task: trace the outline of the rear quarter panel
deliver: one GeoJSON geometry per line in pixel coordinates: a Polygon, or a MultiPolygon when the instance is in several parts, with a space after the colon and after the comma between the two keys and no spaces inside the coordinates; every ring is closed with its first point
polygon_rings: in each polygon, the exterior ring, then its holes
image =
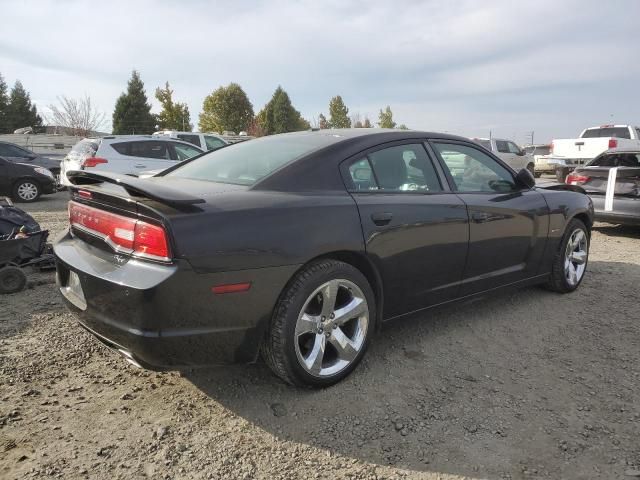
{"type": "Polygon", "coordinates": [[[245,269],[292,265],[301,265],[318,256],[335,251],[349,251],[364,252],[364,244],[358,211],[354,201],[345,191],[301,193],[251,191],[247,192],[228,192],[209,202],[202,213],[181,215],[170,219],[177,255],[187,259],[198,272],[221,272],[245,269]]]}

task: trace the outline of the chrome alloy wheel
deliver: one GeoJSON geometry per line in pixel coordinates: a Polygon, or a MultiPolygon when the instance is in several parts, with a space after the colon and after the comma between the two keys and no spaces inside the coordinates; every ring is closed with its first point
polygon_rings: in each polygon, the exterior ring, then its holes
{"type": "Polygon", "coordinates": [[[325,377],[339,373],[354,361],[364,346],[369,322],[369,310],[365,296],[361,289],[351,281],[343,279],[335,279],[321,285],[307,299],[298,317],[295,330],[295,349],[297,358],[303,368],[312,376],[325,377]]]}
{"type": "Polygon", "coordinates": [[[17,190],[17,194],[20,199],[26,201],[30,201],[36,198],[38,194],[38,187],[34,183],[28,182],[23,182],[18,186],[17,190]]]}
{"type": "Polygon", "coordinates": [[[566,247],[564,267],[565,278],[570,286],[575,286],[579,283],[583,276],[585,271],[588,257],[588,241],[585,232],[581,229],[576,229],[571,234],[566,247]]]}

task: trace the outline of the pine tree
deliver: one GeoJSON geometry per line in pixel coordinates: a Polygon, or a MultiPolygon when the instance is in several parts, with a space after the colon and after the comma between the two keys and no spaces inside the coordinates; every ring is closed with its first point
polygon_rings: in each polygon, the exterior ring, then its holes
{"type": "Polygon", "coordinates": [[[201,131],[217,132],[230,131],[238,133],[241,131],[247,131],[252,122],[254,115],[253,107],[246,94],[239,84],[235,83],[230,83],[229,85],[220,87],[205,98],[199,120],[199,127],[201,131]]]}
{"type": "Polygon", "coordinates": [[[0,133],[9,133],[6,116],[9,100],[7,92],[7,85],[2,75],[0,73],[0,133]]]}
{"type": "Polygon", "coordinates": [[[379,119],[378,124],[380,128],[395,128],[396,124],[393,120],[393,115],[389,105],[383,112],[382,108],[379,113],[379,119]]]}
{"type": "Polygon", "coordinates": [[[24,88],[20,81],[16,81],[14,86],[11,91],[9,96],[8,103],[5,110],[5,131],[11,133],[17,129],[31,126],[34,130],[42,126],[42,120],[40,116],[37,112],[36,106],[32,104],[29,93],[24,88]]]}
{"type": "Polygon", "coordinates": [[[397,127],[397,128],[401,130],[406,130],[410,129],[404,124],[402,124],[397,127]]]}
{"type": "Polygon", "coordinates": [[[167,81],[164,88],[157,88],[155,94],[156,99],[160,102],[162,109],[160,113],[156,116],[158,127],[162,129],[185,131],[192,131],[192,126],[190,123],[190,115],[188,107],[185,103],[174,103],[173,98],[174,91],[170,88],[169,82],[167,81]]]}
{"type": "Polygon", "coordinates": [[[309,122],[301,117],[300,113],[294,108],[288,95],[279,85],[270,100],[258,115],[258,121],[266,134],[274,134],[304,130],[310,128],[309,122]]]}
{"type": "Polygon", "coordinates": [[[329,123],[331,126],[331,128],[351,128],[351,121],[348,115],[349,110],[344,103],[341,97],[339,95],[330,99],[329,108],[329,112],[330,116],[329,123]]]}
{"type": "Polygon", "coordinates": [[[134,69],[128,84],[126,93],[123,92],[117,100],[113,114],[112,121],[114,134],[149,134],[154,132],[155,128],[156,120],[151,113],[151,106],[148,102],[143,83],[138,72],[134,69]]]}
{"type": "Polygon", "coordinates": [[[318,125],[320,129],[326,129],[330,128],[329,123],[324,115],[324,114],[321,113],[318,118],[318,125]]]}

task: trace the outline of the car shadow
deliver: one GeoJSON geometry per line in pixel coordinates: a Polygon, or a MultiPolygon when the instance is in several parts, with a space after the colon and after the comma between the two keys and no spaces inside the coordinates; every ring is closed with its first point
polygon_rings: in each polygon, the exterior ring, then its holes
{"type": "Polygon", "coordinates": [[[287,386],[261,364],[189,371],[183,374],[202,392],[248,422],[279,438],[326,450],[328,455],[339,455],[378,465],[389,465],[414,471],[488,478],[527,478],[538,476],[589,478],[600,465],[611,464],[608,448],[617,449],[604,432],[610,427],[633,442],[633,426],[616,425],[618,415],[611,413],[610,405],[640,415],[633,396],[633,372],[621,370],[611,356],[622,355],[637,366],[640,356],[632,338],[638,337],[638,326],[627,313],[637,306],[634,290],[640,279],[640,267],[633,264],[591,261],[589,274],[577,292],[563,296],[534,287],[436,309],[385,325],[356,371],[343,382],[323,390],[307,390],[287,386]],[[560,465],[571,466],[566,472],[559,472],[560,465]],[[615,302],[617,311],[611,312],[610,303],[615,302]],[[590,435],[592,443],[584,441],[590,435]]]}
{"type": "Polygon", "coordinates": [[[622,237],[640,239],[640,226],[618,225],[598,222],[594,224],[593,229],[594,230],[605,235],[610,236],[622,237]]]}

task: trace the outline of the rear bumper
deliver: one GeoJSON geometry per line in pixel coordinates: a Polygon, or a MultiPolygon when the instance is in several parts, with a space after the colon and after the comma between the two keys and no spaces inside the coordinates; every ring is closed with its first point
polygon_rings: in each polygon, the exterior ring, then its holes
{"type": "Polygon", "coordinates": [[[611,211],[605,211],[604,208],[605,199],[604,195],[590,195],[594,205],[595,220],[609,223],[625,225],[640,225],[640,198],[635,198],[615,196],[613,199],[613,206],[611,211]]]}
{"type": "Polygon", "coordinates": [[[56,261],[58,287],[66,286],[71,271],[78,274],[86,304],[86,309],[79,308],[63,295],[64,300],[69,309],[75,313],[81,325],[97,337],[101,342],[125,355],[129,360],[146,368],[161,369],[189,366],[252,362],[256,359],[261,341],[280,292],[297,267],[293,266],[215,273],[199,273],[194,271],[186,261],[180,260],[171,265],[162,265],[127,259],[117,262],[114,255],[90,246],[66,233],[54,246],[56,261]],[[218,295],[211,293],[212,285],[248,282],[252,284],[250,291],[218,295]]]}

